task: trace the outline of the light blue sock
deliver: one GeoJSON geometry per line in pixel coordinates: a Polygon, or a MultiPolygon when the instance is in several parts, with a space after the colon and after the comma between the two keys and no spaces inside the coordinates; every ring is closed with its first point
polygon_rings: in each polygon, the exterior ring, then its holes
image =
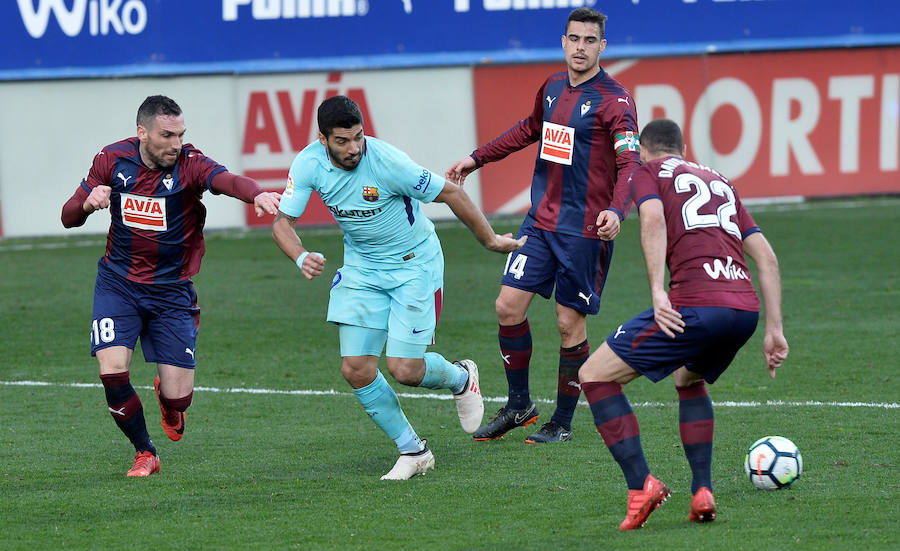
{"type": "Polygon", "coordinates": [[[408,421],[402,410],[397,395],[379,370],[375,380],[363,388],[355,389],[354,393],[366,412],[379,428],[389,437],[394,440],[400,453],[414,453],[424,449],[424,445],[408,421]]]}
{"type": "Polygon", "coordinates": [[[468,380],[468,371],[461,367],[446,360],[442,355],[432,352],[427,352],[424,356],[426,366],[424,378],[418,386],[431,389],[450,389],[455,395],[463,391],[468,380]]]}

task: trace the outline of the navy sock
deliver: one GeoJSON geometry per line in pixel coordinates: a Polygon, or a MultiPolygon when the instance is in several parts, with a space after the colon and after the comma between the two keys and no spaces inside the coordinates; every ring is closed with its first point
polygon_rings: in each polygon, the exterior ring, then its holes
{"type": "Polygon", "coordinates": [[[650,473],[640,442],[640,432],[637,420],[620,384],[613,382],[585,382],[582,386],[591,409],[597,429],[614,458],[622,470],[629,490],[642,490],[646,478],[650,473]]]}
{"type": "Polygon", "coordinates": [[[567,348],[560,348],[560,354],[558,375],[557,406],[551,419],[567,430],[571,430],[571,424],[581,391],[578,375],[579,369],[589,356],[590,352],[588,341],[586,340],[576,346],[567,348]]]}
{"type": "Polygon", "coordinates": [[[527,319],[521,323],[511,326],[499,326],[498,336],[501,354],[504,364],[508,386],[508,407],[515,409],[525,409],[531,402],[529,387],[529,365],[532,352],[532,338],[529,324],[527,319]]]}
{"type": "Polygon", "coordinates": [[[156,455],[156,449],[151,440],[146,426],[140,399],[130,382],[128,371],[121,373],[100,375],[105,392],[109,411],[121,431],[127,436],[134,446],[137,452],[150,451],[156,455]]]}
{"type": "Polygon", "coordinates": [[[676,387],[679,398],[679,430],[685,455],[692,470],[692,495],[701,487],[707,487],[712,491],[711,476],[711,469],[714,429],[714,414],[712,404],[704,381],[700,381],[692,385],[685,387],[676,387]]]}

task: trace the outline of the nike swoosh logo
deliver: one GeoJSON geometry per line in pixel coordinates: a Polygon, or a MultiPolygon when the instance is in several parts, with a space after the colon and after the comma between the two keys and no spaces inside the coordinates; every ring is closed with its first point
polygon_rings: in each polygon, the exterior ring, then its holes
{"type": "Polygon", "coordinates": [[[524,412],[525,413],[521,415],[517,412],[514,417],[514,421],[517,425],[522,423],[531,417],[535,408],[533,403],[530,408],[524,412]]]}
{"type": "Polygon", "coordinates": [[[425,331],[427,330],[420,330],[412,329],[412,333],[414,334],[418,334],[425,331]]]}

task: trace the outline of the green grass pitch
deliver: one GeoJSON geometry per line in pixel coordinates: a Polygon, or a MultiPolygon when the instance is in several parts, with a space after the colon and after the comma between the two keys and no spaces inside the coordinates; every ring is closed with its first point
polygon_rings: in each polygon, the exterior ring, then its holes
{"type": "MultiPolygon", "coordinates": [[[[151,385],[155,370],[136,353],[132,372],[162,464],[162,472],[147,479],[125,478],[134,451],[110,418],[88,343],[93,280],[105,245],[103,236],[0,240],[0,549],[499,549],[900,549],[900,431],[898,342],[900,198],[890,197],[812,202],[751,210],[779,255],[784,287],[785,331],[792,353],[774,381],[769,379],[761,356],[761,328],[710,392],[717,409],[713,476],[720,517],[706,526],[688,522],[690,475],[678,438],[676,397],[670,379],[655,385],[639,379],[625,388],[639,420],[646,454],[653,473],[672,487],[673,495],[639,532],[619,533],[626,493],[623,478],[582,405],[577,409],[572,442],[548,446],[523,444],[527,431],[518,428],[497,442],[475,442],[459,429],[453,401],[395,384],[407,416],[436,453],[436,470],[405,483],[380,482],[397,457],[394,445],[368,420],[339,373],[337,330],[324,321],[330,279],[341,260],[340,234],[330,229],[300,231],[306,245],[329,258],[327,275],[309,283],[277,249],[267,231],[209,232],[203,269],[196,279],[202,313],[194,405],[188,410],[186,438],[176,444],[164,438],[151,385]],[[804,459],[804,474],[788,491],[757,491],[743,475],[742,462],[747,445],[767,434],[782,434],[798,444],[804,459]]],[[[494,303],[505,258],[483,250],[460,224],[438,224],[446,256],[445,301],[434,349],[451,359],[470,357],[479,363],[487,417],[503,404],[506,384],[498,354],[494,303]]],[[[588,319],[592,349],[624,320],[650,305],[634,214],[623,224],[599,315],[588,319]]],[[[537,298],[529,313],[535,342],[530,383],[544,422],[552,412],[559,344],[551,302],[537,298]]],[[[514,232],[519,220],[498,219],[496,229],[514,232]]]]}

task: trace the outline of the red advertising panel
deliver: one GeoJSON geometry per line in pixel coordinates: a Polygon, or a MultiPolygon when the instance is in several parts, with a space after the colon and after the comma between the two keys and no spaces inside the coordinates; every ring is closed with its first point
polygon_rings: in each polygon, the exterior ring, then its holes
{"type": "MultiPolygon", "coordinates": [[[[282,192],[286,185],[289,168],[294,156],[317,136],[316,110],[320,101],[340,94],[347,95],[359,105],[365,124],[366,135],[377,137],[375,127],[364,89],[341,85],[342,72],[328,73],[326,85],[321,88],[307,88],[303,90],[281,89],[271,91],[264,88],[250,90],[244,102],[242,145],[241,151],[245,161],[253,165],[264,165],[260,168],[247,168],[243,171],[246,176],[257,180],[266,191],[282,192]]],[[[333,218],[318,194],[313,193],[302,218],[302,225],[334,224],[333,218]]],[[[275,216],[266,214],[261,217],[256,216],[254,206],[250,203],[245,208],[247,226],[271,226],[275,216]]]]}
{"type": "MultiPolygon", "coordinates": [[[[900,48],[867,49],[737,54],[622,61],[605,60],[604,67],[634,94],[640,126],[657,117],[669,117],[682,125],[690,159],[712,166],[728,177],[745,198],[900,193],[898,133],[900,104],[900,48]]],[[[480,145],[496,137],[529,114],[540,85],[548,75],[565,67],[561,63],[474,68],[474,79],[478,141],[480,145]]],[[[522,201],[530,184],[536,150],[534,146],[481,169],[483,205],[487,213],[523,212],[529,204],[522,201]]]]}

